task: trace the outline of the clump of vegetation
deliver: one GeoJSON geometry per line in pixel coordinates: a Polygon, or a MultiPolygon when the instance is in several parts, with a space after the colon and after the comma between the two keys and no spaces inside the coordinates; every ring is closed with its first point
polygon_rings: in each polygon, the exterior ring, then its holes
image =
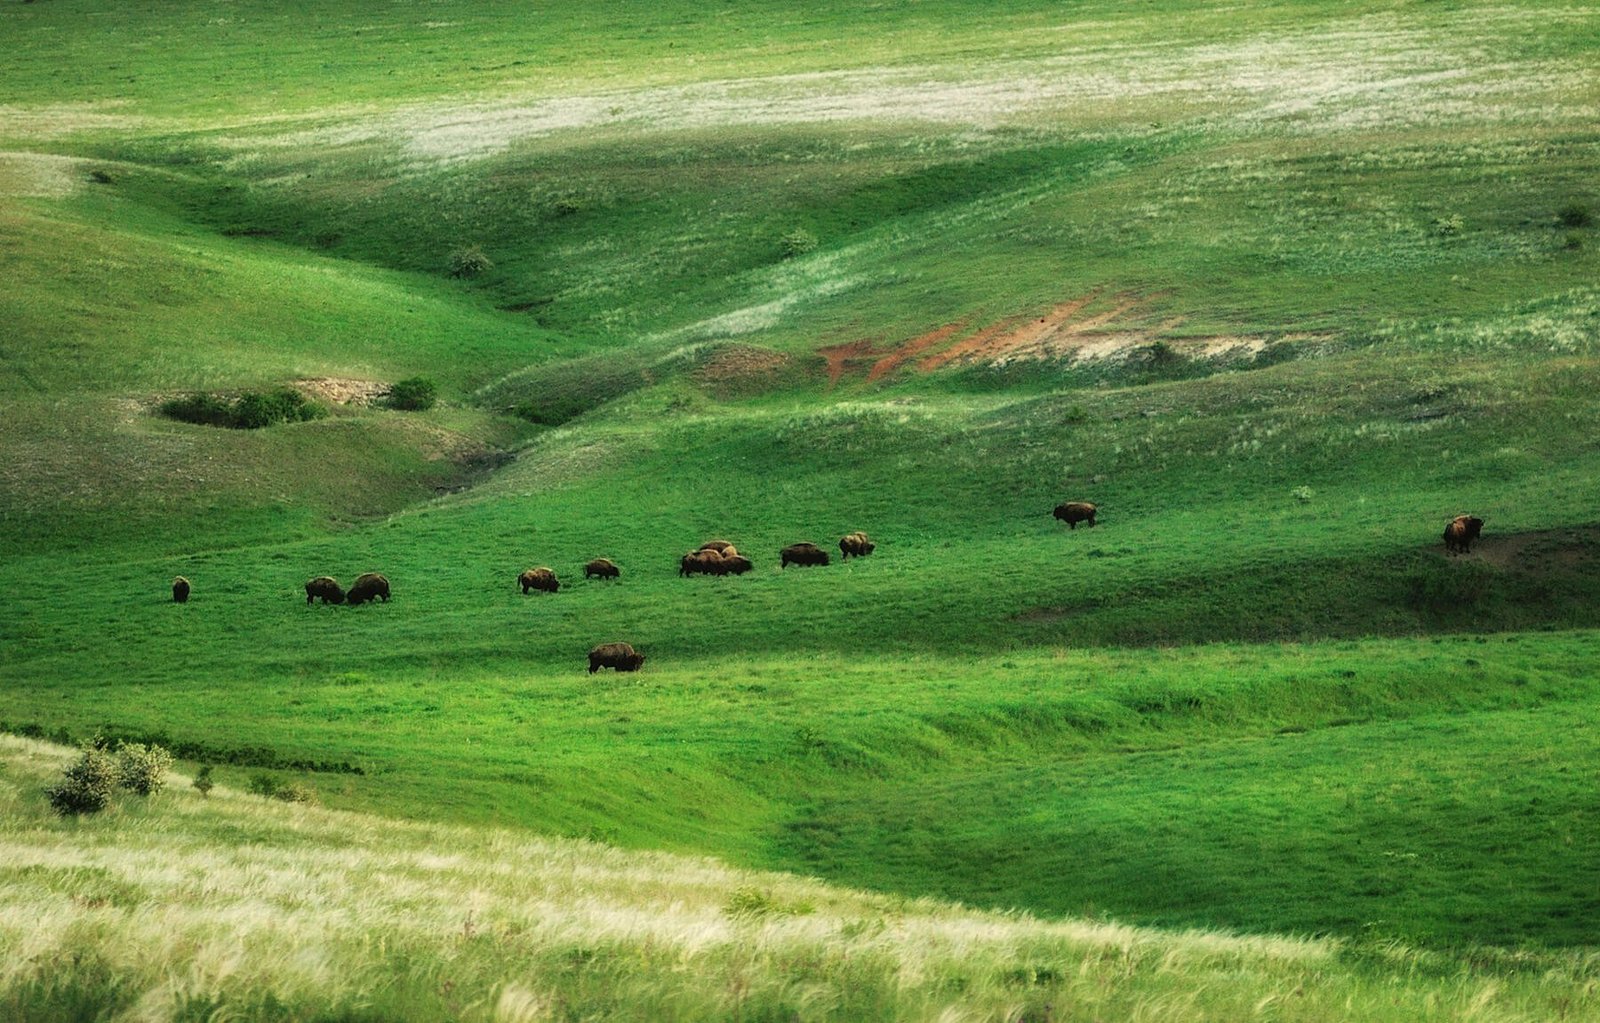
{"type": "Polygon", "coordinates": [[[480,246],[473,245],[455,249],[450,253],[448,261],[450,276],[458,278],[475,278],[493,269],[494,263],[480,246]]]}
{"type": "Polygon", "coordinates": [[[63,817],[100,812],[108,805],[118,776],[117,765],[108,752],[91,744],[84,749],[78,761],[64,770],[62,781],[46,790],[46,794],[54,811],[63,817]]]}
{"type": "Polygon", "coordinates": [[[1302,485],[1293,489],[1290,494],[1296,501],[1302,504],[1306,504],[1311,502],[1315,495],[1314,491],[1311,487],[1302,485]]]}
{"type": "Polygon", "coordinates": [[[161,415],[187,423],[237,429],[258,429],[284,422],[296,422],[313,420],[326,414],[323,408],[292,388],[281,388],[266,392],[245,392],[232,399],[202,392],[164,401],[157,409],[161,415]]]}
{"type": "Polygon", "coordinates": [[[392,385],[387,395],[387,404],[392,408],[411,411],[423,411],[431,408],[436,404],[437,392],[435,383],[429,378],[418,376],[399,381],[392,385]]]}
{"type": "Polygon", "coordinates": [[[1557,223],[1564,227],[1571,228],[1589,227],[1593,222],[1593,214],[1591,210],[1586,204],[1574,201],[1566,204],[1557,211],[1557,223]]]}
{"type": "Polygon", "coordinates": [[[1465,226],[1465,219],[1459,214],[1452,213],[1435,218],[1432,224],[1434,233],[1442,237],[1448,237],[1460,234],[1465,226]]]}
{"type": "Polygon", "coordinates": [[[252,775],[247,782],[247,789],[250,793],[271,798],[276,795],[279,786],[277,780],[268,774],[259,772],[252,775]]]}
{"type": "Polygon", "coordinates": [[[173,762],[173,755],[162,746],[137,743],[122,743],[117,750],[117,781],[120,786],[141,796],[148,796],[164,787],[166,774],[173,762]]]}
{"type": "Polygon", "coordinates": [[[276,791],[272,793],[272,797],[284,802],[317,805],[319,801],[314,790],[302,783],[296,782],[290,782],[277,787],[276,791]]]}
{"type": "Polygon", "coordinates": [[[788,259],[804,255],[813,251],[818,247],[819,242],[817,236],[802,228],[797,228],[784,234],[778,243],[783,258],[788,259]]]}
{"type": "Polygon", "coordinates": [[[212,767],[208,764],[201,767],[192,780],[192,785],[203,797],[207,797],[214,786],[212,775],[212,767]]]}

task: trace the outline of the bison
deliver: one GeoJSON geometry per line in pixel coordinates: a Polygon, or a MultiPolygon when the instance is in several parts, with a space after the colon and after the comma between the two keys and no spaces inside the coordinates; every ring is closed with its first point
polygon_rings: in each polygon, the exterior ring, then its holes
{"type": "Polygon", "coordinates": [[[791,563],[803,566],[828,565],[830,562],[829,553],[810,542],[799,542],[787,546],[780,551],[781,564],[779,568],[785,568],[791,563]]]}
{"type": "Polygon", "coordinates": [[[741,575],[753,569],[754,565],[750,559],[738,554],[721,558],[720,570],[715,574],[726,574],[741,575]]]}
{"type": "Polygon", "coordinates": [[[390,598],[390,583],[384,575],[377,573],[366,573],[358,577],[346,595],[347,603],[354,606],[381,598],[386,604],[390,598]]]}
{"type": "Polygon", "coordinates": [[[344,602],[346,598],[345,592],[335,578],[324,576],[309,579],[305,585],[306,601],[309,606],[318,598],[325,604],[339,604],[344,602]]]}
{"type": "Polygon", "coordinates": [[[538,590],[542,592],[554,593],[559,590],[560,584],[554,572],[547,567],[539,567],[525,570],[519,574],[518,581],[525,596],[530,590],[538,590]]]}
{"type": "Polygon", "coordinates": [[[1445,528],[1443,538],[1447,553],[1470,553],[1470,545],[1473,540],[1479,538],[1483,524],[1483,519],[1462,514],[1453,519],[1445,528]]]}
{"type": "Polygon", "coordinates": [[[1055,507],[1053,514],[1056,519],[1067,523],[1070,529],[1075,530],[1077,523],[1086,521],[1090,527],[1095,526],[1097,509],[1094,504],[1086,502],[1066,502],[1055,507]]]}
{"type": "Polygon", "coordinates": [[[840,539],[839,544],[842,559],[846,560],[853,556],[858,557],[867,556],[873,552],[875,545],[864,532],[857,531],[846,535],[840,539]]]}
{"type": "Polygon", "coordinates": [[[707,541],[697,549],[701,551],[712,551],[724,556],[733,556],[739,554],[734,544],[728,541],[719,539],[707,541]]]}
{"type": "Polygon", "coordinates": [[[604,579],[617,579],[620,575],[620,569],[615,563],[606,558],[597,558],[586,563],[584,567],[584,574],[586,579],[596,577],[604,579]]]}
{"type": "Polygon", "coordinates": [[[609,667],[621,672],[629,672],[638,671],[645,659],[645,655],[638,653],[629,643],[607,643],[592,648],[589,652],[589,673],[593,674],[603,667],[609,667]]]}
{"type": "Polygon", "coordinates": [[[186,603],[190,595],[191,587],[190,581],[181,575],[174,578],[172,585],[172,598],[175,603],[186,603]]]}

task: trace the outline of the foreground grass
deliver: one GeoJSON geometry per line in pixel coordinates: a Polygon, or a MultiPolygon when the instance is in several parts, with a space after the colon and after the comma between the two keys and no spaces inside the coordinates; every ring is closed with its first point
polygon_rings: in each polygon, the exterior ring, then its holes
{"type": "Polygon", "coordinates": [[[61,748],[0,736],[0,1014],[23,1023],[99,1018],[386,1021],[452,1019],[501,1023],[589,1019],[716,1020],[1237,1020],[1242,1018],[1521,1021],[1600,1018],[1595,963],[1586,955],[1509,954],[1486,948],[1458,958],[1387,945],[1139,929],[1110,924],[979,913],[939,902],[868,895],[790,876],[739,872],[709,860],[620,851],[585,842],[537,840],[506,832],[422,825],[277,803],[220,789],[204,800],[176,778],[174,789],[92,818],[65,822],[51,815],[39,790],[72,754],[61,748]]]}

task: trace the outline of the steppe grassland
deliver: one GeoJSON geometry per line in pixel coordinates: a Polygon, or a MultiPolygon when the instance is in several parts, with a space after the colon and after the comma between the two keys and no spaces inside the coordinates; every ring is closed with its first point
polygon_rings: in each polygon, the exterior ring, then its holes
{"type": "Polygon", "coordinates": [[[0,736],[0,851],[8,897],[0,911],[0,1004],[12,1018],[56,1018],[76,1008],[126,1019],[275,1018],[410,1019],[433,1014],[506,1023],[565,1018],[571,1011],[663,1020],[776,1018],[945,1020],[1022,1018],[1232,1020],[1269,1013],[1276,1019],[1452,1020],[1512,1021],[1584,1017],[1596,1010],[1592,963],[1581,956],[1531,955],[1466,974],[1461,962],[1400,947],[1192,932],[1163,933],[1105,923],[1040,921],[1021,914],[984,914],[934,902],[863,894],[789,876],[736,871],[712,861],[633,852],[491,830],[420,825],[280,804],[218,788],[205,800],[184,785],[73,826],[55,820],[34,791],[71,754],[59,748],[0,736]]]}
{"type": "MultiPolygon", "coordinates": [[[[1587,944],[1592,875],[1592,634],[1436,635],[1594,625],[1594,242],[1556,229],[1556,210],[1594,195],[1593,14],[1580,7],[1278,5],[1252,17],[1175,5],[1039,31],[1060,9],[1019,9],[952,32],[960,7],[922,5],[932,21],[839,47],[834,31],[782,18],[759,45],[720,34],[702,65],[665,58],[666,38],[561,24],[611,57],[567,81],[559,67],[473,72],[412,53],[393,76],[342,58],[354,32],[518,49],[479,21],[429,26],[398,4],[286,34],[269,5],[239,6],[235,44],[293,35],[304,47],[267,69],[217,58],[224,31],[185,34],[192,66],[125,48],[140,81],[115,91],[89,59],[46,82],[20,58],[0,71],[14,91],[62,104],[125,91],[122,106],[39,106],[0,125],[12,146],[88,161],[73,193],[7,201],[5,268],[29,298],[2,297],[18,429],[5,432],[6,591],[40,596],[5,608],[4,720],[86,735],[101,724],[295,759],[356,760],[369,774],[311,776],[328,801],[703,851],[906,891],[1152,921],[1403,937],[1435,946],[1587,944]],[[958,321],[972,331],[1088,296],[1087,316],[1138,300],[1112,327],[1132,341],[1311,335],[1254,364],[958,366],[867,383],[863,366],[829,390],[814,350],[865,339],[874,354],[958,321]],[[231,388],[312,376],[392,379],[416,371],[440,377],[448,406],[422,417],[348,408],[320,422],[240,437],[149,419],[141,404],[168,388],[231,388]],[[309,573],[375,567],[396,578],[396,603],[356,612],[304,608],[297,589],[309,573]],[[794,377],[729,398],[693,375],[733,337],[792,359],[794,377]],[[877,560],[800,576],[771,567],[778,545],[855,528],[880,537],[877,560]],[[685,547],[725,533],[765,560],[751,579],[680,581],[671,568],[685,547]],[[567,578],[599,552],[623,562],[624,582],[522,600],[510,582],[517,568],[549,561],[567,578]],[[466,494],[425,500],[464,476],[442,447],[519,447],[520,461],[466,494]],[[1474,561],[1436,557],[1438,522],[1466,508],[1486,514],[1493,539],[1474,561]],[[584,678],[581,651],[626,636],[653,657],[640,679],[584,678]],[[1103,502],[1104,526],[1063,536],[1047,509],[1068,492],[1103,502]],[[472,283],[440,279],[452,248],[480,243],[497,267],[472,283]],[[575,391],[558,429],[511,421],[503,410],[575,391]],[[161,597],[175,573],[196,577],[196,602],[178,610],[161,597]],[[294,93],[228,88],[253,75],[305,83],[294,93]],[[1102,648],[1277,641],[1180,653],[1102,648]],[[779,241],[799,227],[817,248],[784,256],[779,241]],[[1150,842],[1150,820],[1172,821],[1180,840],[1150,842]],[[1295,641],[1376,635],[1401,638],[1303,647],[1295,641]]],[[[147,30],[190,13],[116,8],[96,24],[147,30]]],[[[70,17],[81,7],[12,4],[5,16],[70,17]]],[[[815,16],[857,30],[845,9],[815,16]]]]}

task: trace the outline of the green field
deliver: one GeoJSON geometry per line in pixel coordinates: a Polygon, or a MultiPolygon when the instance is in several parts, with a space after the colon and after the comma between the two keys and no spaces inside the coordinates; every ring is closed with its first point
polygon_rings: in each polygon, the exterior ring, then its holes
{"type": "MultiPolygon", "coordinates": [[[[1147,927],[1300,936],[1475,961],[1591,955],[1600,944],[1600,236],[1600,14],[1581,4],[1290,0],[1238,10],[1184,2],[785,4],[589,4],[535,12],[488,3],[121,5],[45,0],[0,6],[0,586],[0,729],[43,738],[159,738],[239,789],[260,772],[304,783],[332,808],[719,858],[903,897],[1147,927]],[[191,425],[156,414],[166,398],[300,387],[326,414],[257,431],[191,425]],[[394,584],[389,604],[307,607],[304,580],[378,570],[394,584]],[[862,529],[878,543],[871,558],[780,571],[779,548],[862,529]],[[712,536],[732,540],[756,565],[742,577],[679,578],[678,558],[712,536]],[[648,656],[639,675],[586,674],[589,647],[626,639],[648,656]],[[366,400],[413,375],[438,384],[439,405],[417,413],[366,400]],[[1487,522],[1470,556],[1446,556],[1442,526],[1464,512],[1487,522]],[[1099,525],[1069,530],[1050,513],[1061,500],[1095,501],[1099,525]],[[514,578],[534,564],[557,571],[560,593],[521,595],[514,578]],[[620,581],[585,581],[580,566],[601,555],[622,566],[620,581]],[[168,598],[176,574],[194,582],[189,604],[168,598]]],[[[866,1014],[936,1018],[922,1002],[868,1007],[866,1014]]],[[[975,1018],[1036,1018],[986,1006],[975,1018]]]]}

